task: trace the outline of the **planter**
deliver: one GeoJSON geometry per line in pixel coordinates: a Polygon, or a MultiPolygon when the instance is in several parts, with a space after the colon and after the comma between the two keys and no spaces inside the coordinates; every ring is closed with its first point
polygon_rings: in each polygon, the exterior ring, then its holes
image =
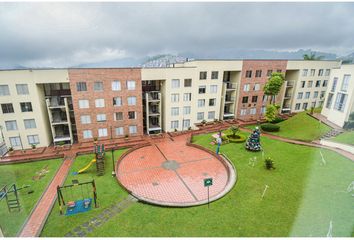
{"type": "Polygon", "coordinates": [[[246,141],[246,137],[242,135],[236,134],[234,137],[233,134],[228,134],[227,137],[229,141],[229,142],[234,143],[241,143],[246,141]]]}

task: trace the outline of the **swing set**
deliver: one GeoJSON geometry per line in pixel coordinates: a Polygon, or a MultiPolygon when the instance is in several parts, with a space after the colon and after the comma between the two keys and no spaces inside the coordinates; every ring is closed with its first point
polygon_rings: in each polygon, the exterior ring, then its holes
{"type": "MultiPolygon", "coordinates": [[[[31,186],[29,185],[25,185],[21,187],[17,187],[16,184],[12,184],[8,186],[7,185],[3,186],[0,190],[0,202],[5,199],[7,204],[8,210],[10,212],[12,212],[14,210],[20,211],[21,210],[21,206],[20,204],[18,191],[22,190],[23,189],[28,188],[31,186]]],[[[31,190],[26,193],[30,194],[33,193],[33,190],[31,190]]]]}
{"type": "Polygon", "coordinates": [[[72,180],[73,184],[61,186],[57,186],[57,192],[58,202],[61,216],[64,212],[64,207],[66,207],[65,215],[67,216],[76,214],[82,212],[86,212],[91,210],[92,200],[94,203],[94,207],[98,209],[97,198],[96,185],[94,180],[86,182],[79,183],[78,180],[72,180]],[[76,200],[73,192],[79,188],[81,189],[81,198],[76,200]],[[66,201],[67,197],[71,200],[66,201]],[[90,191],[90,185],[93,188],[90,191]],[[86,192],[83,191],[85,187],[86,192]],[[64,194],[65,192],[65,200],[64,198],[64,194]]]}

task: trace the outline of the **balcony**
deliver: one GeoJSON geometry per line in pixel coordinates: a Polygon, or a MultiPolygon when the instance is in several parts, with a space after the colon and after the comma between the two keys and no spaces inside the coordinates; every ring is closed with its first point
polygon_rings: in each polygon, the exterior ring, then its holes
{"type": "Polygon", "coordinates": [[[151,110],[150,108],[149,115],[151,116],[156,115],[160,115],[160,112],[157,110],[151,110]]]}
{"type": "Polygon", "coordinates": [[[56,90],[51,89],[51,90],[46,92],[46,94],[45,92],[46,96],[71,96],[71,92],[70,89],[66,89],[56,90]]]}
{"type": "Polygon", "coordinates": [[[290,93],[286,93],[284,97],[284,99],[290,99],[292,96],[292,94],[290,93]]]}
{"type": "Polygon", "coordinates": [[[148,101],[160,101],[160,93],[158,92],[150,92],[152,93],[148,93],[148,101]]]}
{"type": "Polygon", "coordinates": [[[161,126],[158,124],[149,124],[148,132],[149,131],[154,131],[161,130],[161,126]]]}
{"type": "Polygon", "coordinates": [[[295,83],[295,80],[288,80],[286,84],[287,89],[289,87],[294,87],[295,83]]]}
{"type": "Polygon", "coordinates": [[[57,135],[59,136],[55,136],[54,139],[54,143],[64,142],[67,141],[71,141],[70,135],[57,135]]]}
{"type": "Polygon", "coordinates": [[[235,101],[235,97],[226,96],[225,99],[225,103],[234,103],[235,101]]]}
{"type": "Polygon", "coordinates": [[[49,99],[49,106],[47,107],[52,108],[65,108],[65,103],[64,98],[56,97],[52,97],[50,98],[49,99]]]}
{"type": "Polygon", "coordinates": [[[224,112],[223,116],[226,117],[233,117],[234,115],[234,113],[232,112],[224,112]]]}
{"type": "Polygon", "coordinates": [[[236,90],[236,84],[234,84],[230,82],[223,82],[226,83],[226,90],[236,90]]]}

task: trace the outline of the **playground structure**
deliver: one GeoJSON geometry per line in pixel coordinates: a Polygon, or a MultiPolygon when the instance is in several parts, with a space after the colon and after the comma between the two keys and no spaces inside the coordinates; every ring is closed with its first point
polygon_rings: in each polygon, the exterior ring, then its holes
{"type": "Polygon", "coordinates": [[[91,209],[92,201],[93,200],[95,208],[98,208],[97,199],[96,185],[94,180],[86,182],[79,183],[77,180],[73,180],[73,184],[69,185],[59,186],[57,186],[57,192],[58,202],[60,210],[60,212],[61,216],[64,212],[64,211],[63,207],[66,206],[66,211],[65,215],[73,215],[81,212],[85,212],[90,210],[91,209]],[[76,188],[80,187],[81,189],[81,199],[71,199],[68,201],[66,201],[67,197],[66,195],[64,199],[64,193],[63,195],[64,190],[70,190],[71,192],[71,197],[74,198],[72,191],[73,191],[75,187],[76,188]],[[83,187],[87,188],[91,185],[92,187],[92,198],[90,195],[90,191],[88,190],[86,195],[84,194],[83,187]]]}
{"type": "Polygon", "coordinates": [[[105,170],[104,166],[104,162],[105,152],[104,144],[100,145],[95,145],[94,147],[94,151],[95,157],[94,159],[90,161],[90,163],[85,166],[85,167],[74,173],[75,174],[79,174],[83,173],[89,169],[95,162],[96,164],[97,175],[100,176],[104,175],[105,170]]]}
{"type": "MultiPolygon", "coordinates": [[[[7,185],[3,186],[0,190],[0,200],[1,202],[4,198],[6,200],[8,211],[11,212],[14,210],[16,210],[20,211],[21,209],[18,193],[19,190],[24,189],[30,187],[29,185],[25,185],[22,187],[18,188],[17,189],[16,184],[13,184],[8,187],[7,185]]],[[[32,193],[34,191],[29,191],[28,194],[32,193]]]]}

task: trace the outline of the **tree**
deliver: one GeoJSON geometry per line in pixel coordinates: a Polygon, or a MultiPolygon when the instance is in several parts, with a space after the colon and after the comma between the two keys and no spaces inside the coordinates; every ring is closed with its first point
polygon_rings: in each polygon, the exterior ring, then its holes
{"type": "Polygon", "coordinates": [[[266,107],[265,118],[268,122],[273,122],[276,118],[278,114],[277,115],[278,110],[277,106],[273,104],[271,104],[266,107]]]}
{"type": "MultiPolygon", "coordinates": [[[[264,87],[264,94],[268,96],[276,96],[280,91],[283,84],[285,80],[285,78],[283,74],[278,72],[273,72],[264,87]]],[[[273,97],[273,105],[275,102],[275,97],[273,97]]],[[[272,102],[272,98],[271,97],[270,103],[272,102]]]]}
{"type": "Polygon", "coordinates": [[[235,136],[239,130],[239,126],[235,125],[231,125],[233,126],[229,126],[231,127],[229,128],[232,133],[232,136],[235,137],[235,136]]]}
{"type": "Polygon", "coordinates": [[[310,54],[304,54],[303,57],[304,60],[311,60],[309,61],[316,60],[320,60],[324,58],[323,56],[316,56],[315,52],[311,52],[310,54]]]}

